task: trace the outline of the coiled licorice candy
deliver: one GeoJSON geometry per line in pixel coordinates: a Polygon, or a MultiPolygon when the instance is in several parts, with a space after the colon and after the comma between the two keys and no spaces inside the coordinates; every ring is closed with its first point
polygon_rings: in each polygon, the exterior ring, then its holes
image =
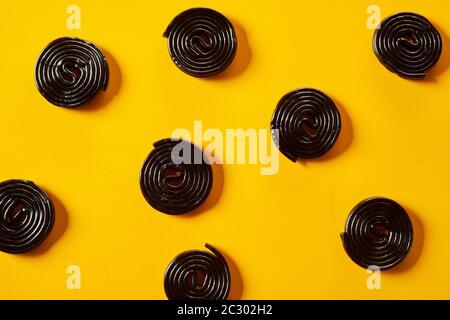
{"type": "Polygon", "coordinates": [[[285,95],[279,102],[272,116],[271,125],[272,135],[275,142],[282,154],[295,163],[299,159],[311,159],[320,157],[329,151],[336,142],[339,136],[341,128],[341,119],[340,114],[334,102],[329,97],[319,90],[307,88],[301,88],[293,91],[285,95]]]}
{"type": "Polygon", "coordinates": [[[164,33],[164,37],[168,38],[168,45],[169,53],[176,66],[184,72],[195,77],[207,77],[217,75],[226,69],[231,63],[236,55],[237,47],[237,40],[234,28],[230,21],[222,14],[214,10],[206,8],[191,8],[181,13],[175,17],[169,25],[164,33]]]}
{"type": "Polygon", "coordinates": [[[217,249],[207,243],[205,247],[209,249],[212,253],[206,251],[196,250],[192,250],[184,252],[175,257],[166,269],[164,277],[164,286],[166,294],[169,300],[225,300],[228,296],[230,288],[230,273],[228,265],[225,259],[217,249]]]}
{"type": "Polygon", "coordinates": [[[86,104],[92,100],[100,91],[106,91],[109,79],[109,72],[107,60],[99,48],[92,43],[78,38],[62,37],[51,42],[41,53],[37,61],[35,69],[35,82],[40,93],[51,103],[57,106],[69,108],[75,108],[86,104]]]}
{"type": "Polygon", "coordinates": [[[30,181],[22,180],[8,180],[0,183],[0,251],[11,253],[21,253],[29,251],[37,247],[46,239],[53,227],[55,218],[53,204],[47,193],[30,181]]]}
{"type": "Polygon", "coordinates": [[[345,232],[341,236],[345,250],[350,258],[361,267],[366,268],[376,267],[383,271],[392,268],[401,262],[407,255],[412,245],[413,239],[413,225],[408,215],[402,206],[390,199],[379,197],[367,199],[358,204],[351,212],[346,221],[345,232]]]}
{"type": "Polygon", "coordinates": [[[411,79],[421,79],[438,63],[442,50],[442,41],[441,36],[437,29],[424,17],[415,13],[403,12],[390,16],[382,21],[379,27],[375,32],[373,40],[373,49],[378,59],[386,68],[404,78],[411,79]]]}
{"type": "Polygon", "coordinates": [[[152,207],[161,212],[172,215],[181,215],[192,211],[196,209],[207,199],[212,187],[213,179],[212,168],[200,149],[191,143],[187,141],[175,139],[164,139],[154,143],[154,148],[143,164],[140,175],[140,182],[141,190],[146,200],[152,207]],[[173,156],[181,158],[174,161],[173,156]]]}

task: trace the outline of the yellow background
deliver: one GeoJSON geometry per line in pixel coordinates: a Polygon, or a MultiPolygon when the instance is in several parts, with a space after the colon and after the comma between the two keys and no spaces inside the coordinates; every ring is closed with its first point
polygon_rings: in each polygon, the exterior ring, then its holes
{"type": "Polygon", "coordinates": [[[227,256],[232,270],[232,298],[252,299],[381,298],[450,298],[450,203],[449,199],[450,167],[450,102],[449,2],[444,0],[350,1],[243,1],[239,0],[201,1],[56,1],[8,1],[1,4],[0,102],[0,180],[19,178],[32,180],[51,194],[57,208],[56,225],[49,239],[35,252],[19,255],[0,254],[0,298],[90,299],[95,298],[164,299],[163,274],[168,264],[177,254],[190,249],[202,249],[205,242],[211,243],[227,256]],[[336,101],[343,116],[343,131],[336,147],[323,159],[294,164],[281,156],[279,173],[274,176],[261,176],[257,165],[225,165],[216,170],[213,193],[198,213],[175,218],[156,212],[143,199],[139,185],[139,170],[154,141],[170,136],[175,128],[193,129],[193,120],[203,120],[203,128],[268,128],[272,113],[279,99],[288,91],[305,86],[321,89],[336,101]],[[367,272],[351,261],[344,252],[339,236],[349,212],[361,199],[378,195],[391,197],[407,208],[415,227],[415,244],[406,261],[393,270],[382,273],[382,290],[369,291],[366,287],[367,272]],[[52,106],[37,92],[33,77],[35,60],[46,44],[60,36],[75,36],[97,43],[107,56],[111,71],[110,87],[107,92],[89,106],[75,111],[52,106]],[[194,6],[209,6],[225,14],[236,27],[240,47],[235,61],[225,73],[212,79],[197,79],[182,73],[170,59],[162,33],[172,18],[181,11],[194,6]],[[404,80],[386,70],[376,59],[371,46],[373,31],[366,28],[367,6],[380,5],[383,17],[401,11],[415,11],[428,17],[443,35],[444,47],[441,61],[425,81],[404,80]],[[68,290],[66,269],[70,264],[81,267],[82,290],[68,290]],[[66,8],[73,3],[81,7],[81,30],[68,30],[66,8]]]}

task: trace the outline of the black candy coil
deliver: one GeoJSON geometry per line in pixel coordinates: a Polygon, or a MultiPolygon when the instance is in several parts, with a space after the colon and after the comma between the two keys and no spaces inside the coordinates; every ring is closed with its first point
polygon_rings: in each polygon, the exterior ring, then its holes
{"type": "Polygon", "coordinates": [[[164,286],[166,294],[169,300],[226,300],[230,289],[230,272],[225,258],[212,246],[206,243],[205,247],[209,249],[212,253],[206,251],[194,250],[184,252],[175,257],[169,265],[165,272],[164,281],[164,286]]]}
{"type": "Polygon", "coordinates": [[[75,108],[83,105],[89,102],[101,91],[105,91],[108,85],[109,77],[109,72],[107,60],[101,51],[96,45],[81,39],[75,38],[64,37],[52,41],[41,53],[37,61],[35,69],[35,82],[40,93],[51,103],[57,106],[71,108],[75,108]]]}
{"type": "Polygon", "coordinates": [[[386,198],[377,197],[368,199],[363,201],[354,208],[347,219],[345,230],[341,235],[344,247],[348,255],[355,263],[364,268],[375,266],[382,270],[390,269],[400,263],[407,255],[412,245],[413,239],[413,227],[410,219],[404,208],[394,201],[386,198]]]}
{"type": "Polygon", "coordinates": [[[49,196],[41,189],[32,182],[23,180],[9,180],[0,183],[0,250],[9,253],[22,253],[33,249],[40,245],[46,238],[49,234],[54,224],[54,206],[49,196]]]}
{"type": "Polygon", "coordinates": [[[373,48],[376,55],[380,61],[386,68],[404,78],[411,79],[420,79],[424,78],[429,70],[433,68],[440,58],[442,50],[442,41],[441,36],[435,27],[424,17],[415,13],[399,13],[389,17],[382,21],[379,27],[375,32],[373,40],[373,48]]]}
{"type": "Polygon", "coordinates": [[[181,215],[192,211],[196,209],[205,201],[211,190],[213,181],[212,169],[209,163],[204,159],[202,151],[191,143],[186,141],[180,140],[164,139],[154,143],[154,148],[143,164],[140,175],[140,182],[141,190],[146,200],[152,207],[161,212],[172,215],[181,215]],[[187,161],[180,163],[174,163],[172,156],[172,152],[176,146],[178,151],[181,146],[186,150],[190,150],[190,155],[186,155],[187,161]]]}
{"type": "Polygon", "coordinates": [[[280,100],[272,116],[271,127],[273,137],[282,154],[294,162],[300,159],[308,159],[317,158],[323,155],[330,150],[337,140],[339,136],[341,128],[341,119],[339,111],[333,101],[325,94],[315,89],[304,88],[298,89],[287,94],[280,100]]]}
{"type": "Polygon", "coordinates": [[[225,70],[231,63],[236,55],[237,47],[237,41],[234,27],[226,17],[220,13],[211,9],[205,8],[193,8],[185,11],[176,16],[169,25],[164,33],[164,37],[168,38],[168,47],[170,55],[175,64],[184,72],[192,76],[199,77],[206,77],[216,75],[225,70]]]}

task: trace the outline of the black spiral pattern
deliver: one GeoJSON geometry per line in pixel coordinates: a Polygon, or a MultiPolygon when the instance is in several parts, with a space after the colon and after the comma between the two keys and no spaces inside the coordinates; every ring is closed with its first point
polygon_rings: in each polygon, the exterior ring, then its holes
{"type": "Polygon", "coordinates": [[[337,140],[339,136],[341,128],[341,118],[338,109],[332,100],[323,93],[315,89],[304,88],[298,89],[287,94],[280,100],[272,117],[271,126],[272,134],[275,141],[282,154],[294,162],[300,159],[308,159],[317,158],[323,155],[330,150],[337,140]]]}
{"type": "Polygon", "coordinates": [[[49,234],[54,224],[54,209],[52,201],[46,193],[32,182],[23,180],[9,180],[0,183],[0,250],[9,253],[22,253],[33,249],[40,245],[46,238],[49,234]]]}
{"type": "Polygon", "coordinates": [[[168,38],[168,46],[170,55],[175,64],[184,72],[192,76],[199,77],[206,77],[216,75],[225,70],[231,63],[236,55],[237,47],[237,41],[234,28],[228,19],[220,13],[211,9],[205,8],[192,8],[181,13],[173,19],[164,33],[164,37],[168,38]]]}
{"type": "Polygon", "coordinates": [[[140,179],[140,184],[142,192],[146,200],[152,207],[161,212],[172,215],[181,215],[192,211],[199,207],[206,199],[210,192],[212,187],[213,179],[212,169],[210,165],[203,157],[203,152],[198,148],[189,142],[181,140],[164,139],[154,143],[154,148],[145,161],[141,170],[140,179]],[[175,154],[184,156],[184,151],[178,152],[180,148],[184,150],[189,150],[190,154],[185,156],[188,161],[180,163],[174,163],[172,156],[172,152],[176,146],[175,154]]]}
{"type": "Polygon", "coordinates": [[[71,108],[75,108],[83,105],[89,102],[101,91],[107,89],[109,78],[109,72],[107,60],[99,48],[92,43],[76,38],[63,37],[52,41],[43,51],[38,58],[35,69],[35,82],[40,93],[51,103],[57,106],[71,108]]]}
{"type": "Polygon", "coordinates": [[[368,199],[363,201],[354,208],[347,219],[345,230],[341,235],[344,247],[348,255],[355,263],[364,268],[372,266],[376,266],[382,270],[390,269],[402,261],[406,256],[412,246],[413,238],[413,228],[411,220],[405,210],[397,203],[391,199],[377,197],[368,199]]]}
{"type": "Polygon", "coordinates": [[[373,42],[373,48],[376,55],[380,61],[386,68],[404,78],[411,79],[421,79],[425,77],[427,73],[438,61],[441,55],[442,49],[442,40],[440,35],[436,28],[424,17],[415,13],[399,13],[389,17],[382,21],[379,27],[375,32],[373,42]]]}
{"type": "Polygon", "coordinates": [[[164,285],[166,294],[169,300],[226,300],[230,289],[230,272],[225,258],[212,246],[206,243],[205,247],[209,249],[213,254],[207,251],[193,250],[184,252],[179,255],[171,262],[166,270],[164,278],[164,285]]]}

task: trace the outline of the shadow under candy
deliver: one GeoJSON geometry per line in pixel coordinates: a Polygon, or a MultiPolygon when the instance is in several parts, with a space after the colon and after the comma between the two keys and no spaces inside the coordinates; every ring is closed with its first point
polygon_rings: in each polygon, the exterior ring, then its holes
{"type": "Polygon", "coordinates": [[[409,216],[413,225],[413,240],[411,248],[408,254],[402,262],[393,268],[385,271],[384,272],[392,274],[401,273],[405,272],[412,268],[420,258],[423,249],[424,243],[424,227],[421,221],[417,215],[409,208],[405,207],[405,209],[409,216]]]}
{"type": "Polygon", "coordinates": [[[235,30],[237,41],[237,51],[233,61],[228,68],[221,73],[212,77],[206,78],[212,80],[219,80],[221,81],[234,78],[242,73],[246,70],[250,63],[252,54],[248,42],[246,32],[238,22],[232,21],[235,30]]]}
{"type": "Polygon", "coordinates": [[[450,40],[445,32],[443,32],[443,29],[436,25],[435,26],[441,35],[442,43],[442,53],[438,62],[428,73],[425,79],[421,81],[428,83],[432,83],[436,82],[438,77],[442,74],[449,68],[450,64],[450,54],[449,50],[450,46],[450,40]]]}
{"type": "Polygon", "coordinates": [[[119,92],[120,90],[122,78],[120,69],[118,64],[112,55],[105,49],[101,48],[102,52],[106,58],[108,64],[109,74],[109,78],[108,85],[105,91],[100,91],[96,97],[91,101],[87,104],[76,109],[76,110],[84,112],[90,112],[99,110],[108,105],[119,92]]]}
{"type": "Polygon", "coordinates": [[[353,141],[353,128],[351,120],[347,112],[338,101],[334,98],[332,98],[339,112],[341,120],[341,130],[338,138],[336,142],[327,153],[320,157],[315,159],[298,159],[296,163],[300,163],[302,166],[306,166],[308,163],[317,162],[323,162],[332,160],[340,156],[347,151],[350,147],[353,141]]]}
{"type": "Polygon", "coordinates": [[[242,298],[243,290],[243,280],[240,272],[236,264],[232,258],[225,253],[224,254],[221,250],[221,253],[225,259],[228,265],[230,272],[231,279],[230,284],[230,291],[228,296],[228,300],[239,300],[242,298]]]}
{"type": "Polygon", "coordinates": [[[218,203],[221,196],[223,190],[224,180],[224,175],[223,168],[221,164],[213,163],[211,166],[213,174],[213,181],[211,190],[207,198],[203,204],[198,208],[190,213],[179,216],[185,218],[192,218],[206,211],[210,210],[218,203]]]}

